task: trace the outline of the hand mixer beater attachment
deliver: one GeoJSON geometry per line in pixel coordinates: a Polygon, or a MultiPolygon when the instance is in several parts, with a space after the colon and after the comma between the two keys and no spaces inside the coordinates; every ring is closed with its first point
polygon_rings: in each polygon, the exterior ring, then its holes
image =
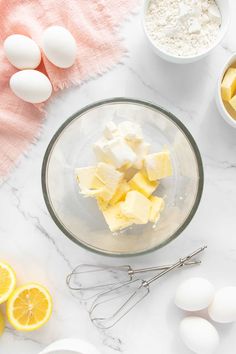
{"type": "Polygon", "coordinates": [[[207,245],[196,250],[187,256],[180,259],[172,265],[168,265],[134,270],[129,266],[119,266],[117,267],[85,265],[81,265],[75,268],[67,278],[67,284],[71,290],[75,290],[88,295],[83,299],[92,301],[89,310],[90,319],[97,327],[105,329],[111,328],[135,307],[140,302],[150,293],[150,285],[157,280],[171,271],[184,265],[192,265],[202,263],[198,260],[190,260],[195,256],[205,250],[207,245]],[[159,271],[159,273],[148,280],[136,278],[136,274],[152,272],[159,271]],[[88,276],[88,274],[93,274],[93,280],[91,284],[88,283],[82,287],[81,276],[88,276]],[[105,280],[99,281],[98,274],[105,275],[105,280]]]}

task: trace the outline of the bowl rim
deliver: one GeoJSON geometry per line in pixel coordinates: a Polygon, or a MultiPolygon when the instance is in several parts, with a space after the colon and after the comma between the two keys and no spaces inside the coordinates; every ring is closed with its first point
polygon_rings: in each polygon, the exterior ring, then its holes
{"type": "MultiPolygon", "coordinates": [[[[142,26],[146,37],[148,41],[154,49],[155,50],[161,53],[166,59],[167,61],[167,58],[171,59],[175,62],[173,63],[187,64],[192,61],[196,61],[206,56],[212,51],[221,43],[225,36],[229,28],[229,27],[231,20],[230,5],[229,0],[225,0],[224,6],[227,8],[228,17],[226,18],[225,19],[225,23],[224,28],[220,27],[220,32],[218,37],[216,40],[207,50],[196,55],[188,56],[180,56],[172,54],[167,51],[160,46],[157,46],[152,39],[147,29],[146,24],[146,14],[148,7],[149,4],[151,0],[145,0],[143,1],[142,12],[142,26]]],[[[216,0],[218,6],[219,6],[218,1],[219,0],[216,0]]]]}
{"type": "Polygon", "coordinates": [[[97,254],[106,256],[121,257],[129,257],[147,254],[163,247],[178,237],[190,223],[196,212],[200,203],[203,191],[204,183],[204,173],[201,155],[198,147],[192,135],[182,122],[173,114],[164,108],[149,101],[132,98],[122,97],[112,97],[114,98],[103,99],[87,105],[80,109],[68,118],[55,132],[48,145],[44,155],[41,170],[41,183],[44,200],[50,215],[57,226],[63,233],[66,236],[72,241],[83,248],[97,254]],[[62,224],[55,214],[50,202],[50,199],[47,192],[47,184],[46,180],[48,164],[53,147],[63,131],[71,122],[86,112],[100,106],[112,103],[119,103],[117,102],[139,104],[160,112],[167,116],[175,124],[182,130],[193,150],[196,159],[198,170],[198,187],[196,197],[192,209],[182,225],[178,228],[174,234],[162,243],[146,250],[133,253],[118,253],[108,252],[94,248],[82,242],[74,237],[62,224]]]}

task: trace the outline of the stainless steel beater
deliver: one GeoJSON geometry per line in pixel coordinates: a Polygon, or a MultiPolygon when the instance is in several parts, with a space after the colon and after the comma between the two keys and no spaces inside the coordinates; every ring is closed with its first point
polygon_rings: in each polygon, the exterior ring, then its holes
{"type": "MultiPolygon", "coordinates": [[[[152,272],[162,271],[170,268],[173,265],[167,265],[152,267],[138,269],[134,269],[129,265],[113,266],[101,265],[81,264],[74,269],[66,278],[66,282],[70,290],[77,290],[81,294],[84,301],[90,300],[100,294],[121,285],[131,281],[139,274],[143,274],[147,273],[152,272]]],[[[199,260],[195,260],[193,261],[187,261],[182,265],[192,265],[199,264],[202,262],[199,260]]]]}
{"type": "Polygon", "coordinates": [[[201,252],[205,250],[207,246],[205,246],[198,249],[184,258],[180,258],[175,264],[148,268],[134,270],[129,266],[112,267],[103,266],[81,265],[74,269],[72,273],[67,276],[67,284],[70,289],[79,291],[81,293],[85,292],[86,294],[92,292],[85,300],[92,300],[92,303],[89,309],[90,320],[99,328],[107,329],[112,327],[128,313],[150,293],[150,284],[157,280],[171,271],[184,265],[198,264],[202,262],[198,260],[191,261],[192,258],[201,252]],[[80,277],[77,280],[73,286],[72,284],[72,280],[75,275],[83,275],[87,276],[90,272],[96,275],[102,272],[106,275],[112,276],[113,280],[108,282],[100,281],[100,278],[96,278],[96,285],[94,284],[82,285],[80,277]],[[137,274],[150,272],[151,271],[161,271],[160,273],[148,280],[141,279],[133,277],[137,274]],[[120,275],[125,276],[127,277],[120,280],[120,275]]]}

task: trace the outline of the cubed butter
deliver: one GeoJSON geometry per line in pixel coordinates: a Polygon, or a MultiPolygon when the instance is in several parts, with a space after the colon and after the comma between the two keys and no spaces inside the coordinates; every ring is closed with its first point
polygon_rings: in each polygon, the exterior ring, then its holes
{"type": "Polygon", "coordinates": [[[144,164],[148,177],[149,180],[152,181],[158,180],[172,175],[172,165],[169,151],[162,151],[164,152],[150,154],[146,156],[144,160],[144,164]]]}
{"type": "Polygon", "coordinates": [[[155,223],[157,222],[160,216],[161,211],[164,209],[164,200],[161,198],[156,196],[152,196],[148,199],[151,201],[151,205],[150,212],[149,221],[155,223]]]}
{"type": "Polygon", "coordinates": [[[100,197],[99,196],[95,199],[97,199],[97,204],[99,208],[99,210],[103,211],[106,210],[109,204],[109,201],[105,201],[100,197]]]}
{"type": "Polygon", "coordinates": [[[234,95],[232,99],[231,97],[231,100],[229,102],[230,107],[236,112],[236,94],[235,97],[234,95]]]}
{"type": "Polygon", "coordinates": [[[109,203],[110,205],[114,205],[121,201],[125,200],[126,195],[130,189],[131,189],[129,185],[126,181],[122,181],[118,187],[114,195],[110,201],[109,203]]]}
{"type": "Polygon", "coordinates": [[[140,170],[143,168],[144,160],[145,156],[149,153],[150,148],[150,144],[142,141],[141,142],[137,142],[130,144],[137,157],[135,162],[133,163],[133,167],[139,170],[140,170]]]}
{"type": "Polygon", "coordinates": [[[105,201],[110,201],[113,196],[115,193],[123,177],[123,173],[122,173],[118,171],[111,165],[106,163],[102,162],[98,163],[95,175],[104,185],[103,190],[104,191],[98,195],[105,201]]]}
{"type": "Polygon", "coordinates": [[[89,166],[91,167],[77,168],[75,170],[76,178],[78,182],[79,186],[81,190],[81,193],[90,196],[95,196],[100,194],[101,190],[104,186],[104,183],[96,177],[95,173],[97,168],[94,166],[89,166]]]}
{"type": "Polygon", "coordinates": [[[130,226],[133,224],[133,221],[125,216],[122,212],[121,209],[121,205],[124,203],[122,202],[112,206],[111,206],[104,210],[103,213],[105,219],[107,224],[108,224],[109,228],[112,232],[118,231],[130,226]]]}
{"type": "Polygon", "coordinates": [[[132,164],[136,161],[137,157],[133,150],[132,149],[126,142],[123,138],[119,137],[108,141],[106,145],[104,147],[104,154],[105,152],[107,158],[116,168],[120,168],[128,164],[132,164]]]}
{"type": "Polygon", "coordinates": [[[132,179],[128,182],[131,189],[135,190],[141,193],[146,197],[148,197],[155,191],[159,184],[159,181],[150,181],[145,174],[140,171],[141,172],[137,172],[132,179]]]}
{"type": "Polygon", "coordinates": [[[116,125],[113,121],[110,121],[106,123],[104,131],[104,137],[109,140],[113,138],[118,135],[118,129],[116,125]]]}
{"type": "Polygon", "coordinates": [[[143,137],[141,128],[139,124],[129,121],[124,121],[118,125],[118,128],[120,136],[129,141],[135,142],[144,140],[143,139],[143,137]]]}
{"type": "Polygon", "coordinates": [[[221,91],[222,99],[226,101],[229,101],[232,97],[234,94],[236,90],[236,68],[229,68],[226,72],[221,85],[221,91]]]}
{"type": "Polygon", "coordinates": [[[147,198],[142,194],[137,191],[129,191],[126,196],[125,202],[121,202],[121,210],[124,215],[129,219],[132,219],[135,224],[146,224],[149,220],[151,204],[150,200],[147,198]]]}
{"type": "Polygon", "coordinates": [[[107,139],[103,137],[95,143],[94,142],[93,148],[95,155],[98,161],[101,161],[109,163],[110,162],[104,150],[106,145],[107,145],[108,141],[107,139]]]}

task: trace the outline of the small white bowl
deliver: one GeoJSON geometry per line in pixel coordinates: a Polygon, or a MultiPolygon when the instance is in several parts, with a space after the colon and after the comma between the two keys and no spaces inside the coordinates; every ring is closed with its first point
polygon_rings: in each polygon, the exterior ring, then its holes
{"type": "Polygon", "coordinates": [[[65,338],[67,339],[62,339],[54,342],[38,354],[100,354],[100,352],[91,344],[80,339],[76,338],[65,338]]]}
{"type": "Polygon", "coordinates": [[[156,46],[150,36],[146,27],[146,22],[145,20],[148,7],[151,0],[144,0],[144,4],[142,12],[142,22],[145,34],[151,46],[156,54],[162,58],[172,63],[185,64],[191,63],[199,60],[205,57],[214,49],[216,48],[223,39],[228,29],[230,20],[230,9],[229,0],[215,0],[220,10],[222,18],[222,22],[219,35],[217,40],[204,52],[197,55],[185,57],[176,56],[166,51],[162,48],[156,46]]]}
{"type": "Polygon", "coordinates": [[[226,122],[233,127],[236,128],[236,121],[228,112],[223,102],[221,94],[221,84],[226,71],[233,63],[236,63],[236,53],[234,53],[227,61],[220,75],[217,83],[217,87],[216,92],[215,99],[217,107],[221,115],[226,122]]]}

